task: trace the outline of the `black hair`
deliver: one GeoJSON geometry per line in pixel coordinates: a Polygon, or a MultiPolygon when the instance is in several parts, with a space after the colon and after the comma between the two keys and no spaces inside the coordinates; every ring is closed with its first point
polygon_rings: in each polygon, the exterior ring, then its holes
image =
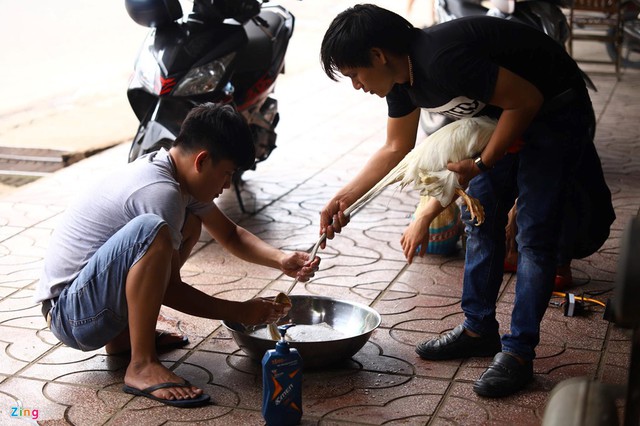
{"type": "Polygon", "coordinates": [[[195,107],[190,111],[182,124],[180,132],[173,145],[187,152],[193,152],[204,148],[216,161],[225,160],[232,160],[239,169],[246,170],[253,166],[255,159],[255,150],[252,133],[244,117],[231,106],[211,103],[206,103],[195,107]]]}
{"type": "Polygon", "coordinates": [[[372,4],[359,4],[347,9],[336,16],[325,33],[321,46],[320,52],[322,68],[331,79],[337,81],[337,71],[342,67],[367,67],[372,65],[370,53],[371,48],[379,48],[387,50],[394,54],[405,55],[409,53],[410,44],[415,37],[417,29],[403,17],[395,13],[372,4]]]}

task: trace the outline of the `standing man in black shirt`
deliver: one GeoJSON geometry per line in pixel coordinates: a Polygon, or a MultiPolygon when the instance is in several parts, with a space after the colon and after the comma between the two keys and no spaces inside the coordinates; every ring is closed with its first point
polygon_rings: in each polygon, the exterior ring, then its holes
{"type": "MultiPolygon", "coordinates": [[[[374,153],[359,174],[337,193],[322,210],[320,230],[330,239],[349,222],[343,211],[387,174],[415,145],[421,107],[456,119],[478,116],[488,116],[498,119],[495,131],[485,149],[474,157],[447,166],[458,174],[460,184],[484,206],[486,216],[483,225],[473,226],[467,208],[462,210],[468,236],[461,306],[465,316],[463,323],[444,335],[417,345],[416,352],[426,360],[441,360],[494,355],[493,362],[472,387],[481,396],[502,397],[518,392],[532,380],[535,349],[540,339],[540,324],[553,290],[559,232],[567,180],[585,148],[593,143],[590,136],[595,124],[591,102],[577,64],[554,40],[533,28],[499,18],[479,17],[458,19],[423,30],[415,28],[401,16],[376,6],[364,4],[349,8],[336,17],[325,34],[321,48],[322,66],[327,75],[336,81],[339,75],[349,77],[355,89],[387,98],[388,110],[386,143],[374,153]],[[495,302],[502,282],[507,214],[517,196],[518,200],[518,259],[516,292],[509,331],[500,337],[495,302]],[[517,152],[510,146],[522,146],[517,152]]],[[[419,244],[427,248],[430,222],[445,208],[434,198],[403,233],[400,244],[410,264],[419,244]]],[[[602,175],[599,159],[594,173],[602,175]]]]}

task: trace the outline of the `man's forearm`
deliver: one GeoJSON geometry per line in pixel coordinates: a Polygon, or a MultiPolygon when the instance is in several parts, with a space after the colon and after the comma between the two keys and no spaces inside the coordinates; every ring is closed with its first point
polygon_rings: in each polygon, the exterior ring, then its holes
{"type": "Polygon", "coordinates": [[[281,270],[283,252],[277,248],[272,246],[247,230],[241,227],[235,227],[233,236],[225,240],[224,248],[230,253],[239,258],[248,262],[281,270]]]}
{"type": "MultiPolygon", "coordinates": [[[[431,197],[424,206],[415,212],[416,219],[421,218],[427,219],[430,224],[439,214],[445,210],[447,206],[442,206],[439,200],[434,197],[431,197]]],[[[459,197],[455,194],[452,199],[452,203],[459,197]]]]}
{"type": "Polygon", "coordinates": [[[239,321],[238,311],[238,306],[241,302],[237,302],[216,298],[207,294],[188,284],[181,281],[180,283],[170,284],[165,294],[163,304],[178,311],[191,315],[204,318],[235,321],[239,321]]]}

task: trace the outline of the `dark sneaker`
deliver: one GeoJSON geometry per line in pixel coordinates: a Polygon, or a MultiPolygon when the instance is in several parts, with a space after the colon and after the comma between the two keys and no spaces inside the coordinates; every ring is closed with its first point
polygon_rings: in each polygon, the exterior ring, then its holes
{"type": "Polygon", "coordinates": [[[511,395],[524,388],[533,378],[533,369],[531,361],[521,364],[517,358],[504,352],[501,352],[496,355],[488,368],[474,384],[473,389],[477,394],[481,396],[497,398],[511,395]]]}
{"type": "Polygon", "coordinates": [[[464,327],[461,324],[449,332],[438,337],[418,344],[416,348],[416,352],[421,358],[429,360],[444,360],[475,357],[484,357],[493,356],[501,351],[501,342],[500,337],[497,333],[493,335],[489,336],[472,337],[464,333],[464,327]]]}

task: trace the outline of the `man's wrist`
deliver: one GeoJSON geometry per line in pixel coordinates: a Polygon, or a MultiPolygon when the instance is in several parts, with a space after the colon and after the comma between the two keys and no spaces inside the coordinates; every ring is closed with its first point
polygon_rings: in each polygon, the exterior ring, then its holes
{"type": "Polygon", "coordinates": [[[490,170],[492,168],[488,166],[482,161],[482,159],[480,155],[473,160],[475,164],[481,172],[485,172],[490,170]]]}

